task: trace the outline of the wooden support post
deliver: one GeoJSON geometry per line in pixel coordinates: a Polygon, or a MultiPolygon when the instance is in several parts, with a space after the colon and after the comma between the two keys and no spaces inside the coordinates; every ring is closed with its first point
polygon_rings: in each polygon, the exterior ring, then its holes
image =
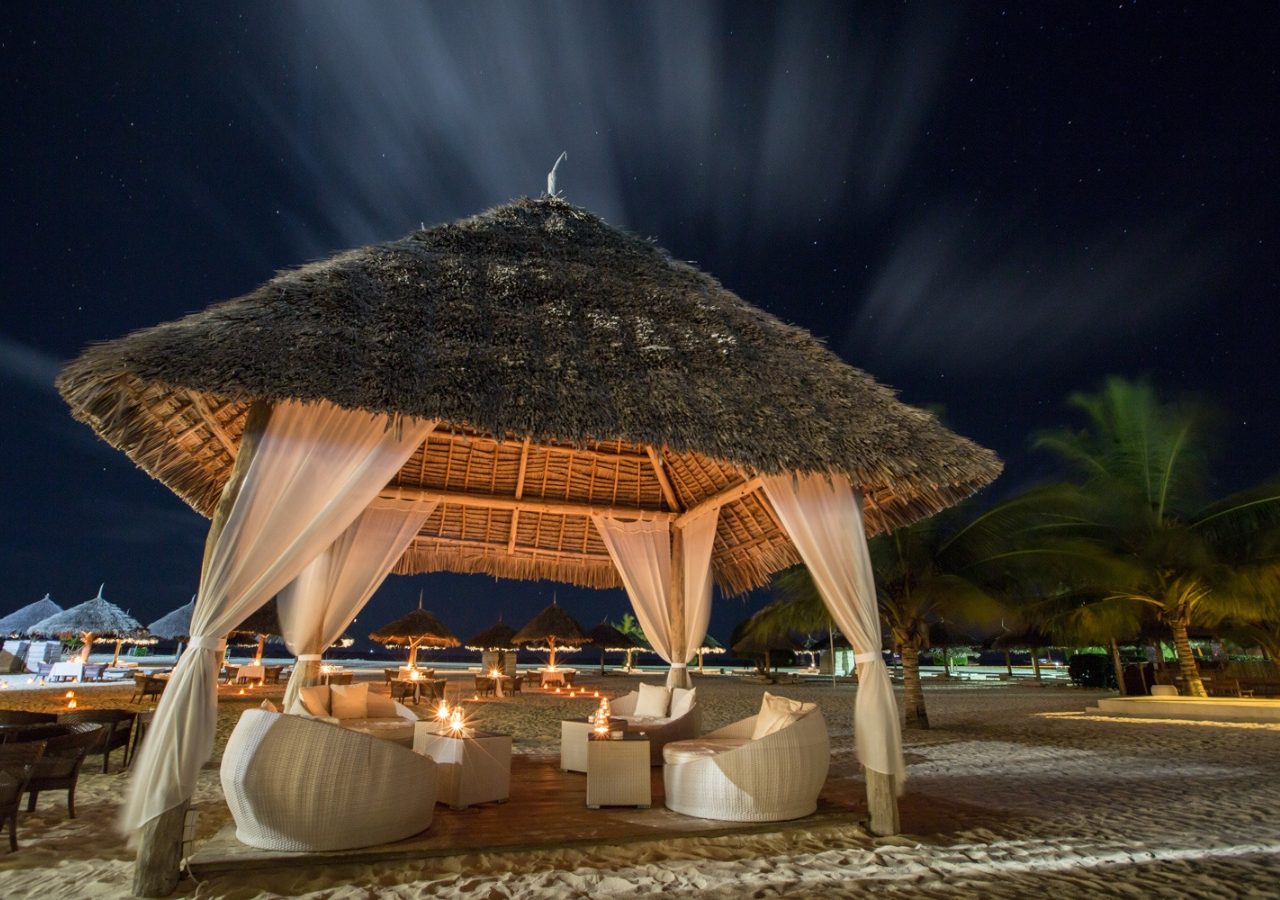
{"type": "Polygon", "coordinates": [[[133,891],[135,896],[149,898],[165,897],[174,892],[179,881],[185,818],[191,802],[186,800],[147,823],[141,830],[139,847],[135,864],[133,891]]]}
{"type": "MultiPolygon", "coordinates": [[[[134,874],[133,891],[136,896],[150,898],[167,896],[175,890],[179,879],[185,814],[190,805],[190,798],[186,798],[178,805],[145,824],[140,831],[134,874]]],[[[256,401],[250,409],[233,468],[214,512],[206,540],[202,565],[202,584],[217,543],[233,508],[270,416],[271,406],[263,401],[256,401]]]]}
{"type": "MultiPolygon", "coordinates": [[[[685,631],[685,606],[684,579],[685,561],[683,529],[673,525],[671,529],[671,583],[669,595],[669,619],[672,638],[673,663],[687,663],[690,654],[686,644],[685,631]]],[[[676,667],[671,670],[667,682],[667,688],[689,688],[693,684],[686,667],[676,667]]]]}
{"type": "Polygon", "coordinates": [[[900,822],[895,780],[893,775],[874,771],[870,769],[864,769],[866,781],[869,818],[869,829],[873,835],[882,836],[897,834],[900,830],[900,822]]]}

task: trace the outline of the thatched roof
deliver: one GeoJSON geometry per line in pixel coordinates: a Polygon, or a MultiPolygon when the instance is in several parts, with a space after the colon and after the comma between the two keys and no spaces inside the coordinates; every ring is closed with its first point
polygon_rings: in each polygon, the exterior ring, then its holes
{"type": "Polygon", "coordinates": [[[448,570],[610,587],[621,581],[588,515],[593,506],[667,517],[712,500],[723,502],[713,557],[716,582],[729,591],[747,590],[800,559],[753,479],[760,474],[793,471],[845,473],[865,493],[869,534],[909,523],[961,500],[995,478],[1002,467],[994,454],[946,430],[933,415],[905,405],[867,374],[844,363],[813,336],[748,304],[704,272],[562,200],[520,200],[477,216],[283,272],[253,292],[178,320],[91,347],[62,371],[57,383],[73,414],[207,516],[228,477],[251,401],[326,400],[343,407],[433,419],[441,423],[390,486],[391,496],[443,499],[395,569],[401,573],[448,570]]]}
{"type": "Polygon", "coordinates": [[[455,647],[460,644],[455,635],[429,611],[419,608],[370,634],[370,639],[388,646],[401,646],[415,643],[420,645],[434,647],[455,647]]]}
{"type": "Polygon", "coordinates": [[[119,607],[102,597],[103,590],[101,586],[99,592],[95,598],[50,616],[31,626],[29,633],[36,636],[47,636],[92,634],[100,638],[149,640],[145,630],[139,622],[119,607]]]}
{"type": "Polygon", "coordinates": [[[513,639],[518,645],[546,645],[548,639],[554,639],[558,648],[564,646],[577,646],[588,642],[587,636],[579,623],[562,608],[554,602],[538,614],[516,633],[513,639]]]}
{"type": "Polygon", "coordinates": [[[195,596],[188,603],[171,611],[159,619],[147,626],[147,630],[157,638],[168,640],[187,640],[190,635],[190,629],[195,603],[195,596]]]}
{"type": "Polygon", "coordinates": [[[0,619],[0,635],[7,636],[24,636],[31,626],[63,610],[47,593],[42,599],[27,605],[0,619]]]}
{"type": "Polygon", "coordinates": [[[725,647],[709,633],[705,635],[702,645],[697,651],[706,654],[726,653],[725,647]]]}
{"type": "Polygon", "coordinates": [[[275,636],[282,635],[283,631],[279,623],[278,611],[276,602],[273,598],[248,616],[244,621],[230,631],[230,635],[256,635],[275,636]]]}
{"type": "Polygon", "coordinates": [[[612,625],[603,621],[587,631],[588,643],[607,651],[624,651],[630,649],[636,649],[641,646],[638,642],[612,625]]]}
{"type": "Polygon", "coordinates": [[[489,628],[466,639],[463,643],[466,649],[476,651],[517,649],[519,645],[513,640],[516,631],[505,623],[499,622],[489,628]]]}

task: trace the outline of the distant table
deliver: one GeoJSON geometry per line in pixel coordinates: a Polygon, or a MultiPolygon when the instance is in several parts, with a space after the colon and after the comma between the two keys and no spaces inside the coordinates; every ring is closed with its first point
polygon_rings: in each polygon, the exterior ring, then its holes
{"type": "Polygon", "coordinates": [[[540,671],[541,679],[541,685],[545,687],[550,684],[557,684],[562,685],[566,683],[566,673],[572,671],[576,674],[576,670],[567,670],[563,669],[549,670],[545,669],[540,671]]]}
{"type": "Polygon", "coordinates": [[[604,806],[635,806],[648,809],[651,804],[650,748],[648,739],[626,733],[621,739],[599,740],[587,739],[587,774],[586,805],[593,810],[604,806]]]}
{"type": "Polygon", "coordinates": [[[62,681],[66,680],[79,681],[83,679],[84,669],[84,664],[79,662],[60,662],[52,665],[49,674],[46,678],[47,681],[62,681]]]}
{"type": "Polygon", "coordinates": [[[452,809],[462,809],[477,803],[507,801],[510,793],[510,769],[512,740],[509,735],[476,732],[466,737],[454,737],[436,732],[438,724],[420,720],[415,726],[413,750],[431,758],[437,763],[437,801],[448,804],[452,809]]]}
{"type": "Polygon", "coordinates": [[[236,674],[235,680],[240,681],[263,681],[265,678],[265,666],[252,664],[240,666],[236,674]]]}
{"type": "Polygon", "coordinates": [[[419,673],[418,676],[420,680],[428,680],[433,678],[435,673],[434,669],[415,668],[407,666],[400,666],[398,672],[399,678],[405,680],[411,680],[415,671],[419,673]]]}

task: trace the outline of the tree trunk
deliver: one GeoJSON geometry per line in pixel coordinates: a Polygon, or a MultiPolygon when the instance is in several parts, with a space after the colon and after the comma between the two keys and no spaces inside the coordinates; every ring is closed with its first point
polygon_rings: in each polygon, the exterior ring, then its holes
{"type": "Polygon", "coordinates": [[[942,650],[943,650],[944,666],[944,675],[948,680],[951,676],[951,672],[949,652],[949,646],[944,643],[942,650]]]}
{"type": "Polygon", "coordinates": [[[1127,692],[1125,684],[1123,668],[1117,642],[1113,638],[1110,643],[1113,666],[1117,683],[1118,691],[1121,696],[1127,696],[1127,692]]]}
{"type": "Polygon", "coordinates": [[[1004,656],[1007,674],[1011,679],[1013,676],[1013,670],[1011,657],[1011,653],[1007,648],[1004,652],[1004,656]]]}
{"type": "Polygon", "coordinates": [[[548,638],[549,656],[548,668],[554,670],[555,668],[556,651],[554,638],[548,638]]]}
{"type": "Polygon", "coordinates": [[[266,634],[259,634],[256,647],[255,655],[253,661],[253,665],[260,665],[262,662],[264,647],[266,638],[266,634]]]}
{"type": "Polygon", "coordinates": [[[1034,676],[1037,683],[1041,685],[1042,679],[1041,670],[1038,657],[1038,648],[1031,648],[1031,657],[1034,676]]]}
{"type": "Polygon", "coordinates": [[[1178,661],[1179,671],[1185,686],[1187,695],[1195,697],[1207,697],[1207,693],[1202,682],[1192,649],[1190,645],[1187,629],[1187,622],[1183,619],[1176,619],[1169,624],[1173,632],[1175,649],[1178,661]]]}
{"type": "Polygon", "coordinates": [[[605,668],[605,649],[602,647],[600,650],[600,655],[599,674],[603,677],[606,673],[605,668]]]}
{"type": "Polygon", "coordinates": [[[415,642],[410,644],[408,662],[408,667],[412,669],[416,668],[416,661],[419,643],[415,642]]]}
{"type": "Polygon", "coordinates": [[[904,686],[904,727],[925,729],[929,727],[925,702],[921,686],[919,670],[919,648],[910,643],[903,643],[900,648],[902,662],[904,686]]]}

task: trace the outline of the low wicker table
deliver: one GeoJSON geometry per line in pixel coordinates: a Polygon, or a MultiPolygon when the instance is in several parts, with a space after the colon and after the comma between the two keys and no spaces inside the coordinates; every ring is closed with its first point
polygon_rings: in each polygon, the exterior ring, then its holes
{"type": "Polygon", "coordinates": [[[413,751],[434,759],[437,764],[437,802],[447,803],[454,810],[485,802],[504,802],[510,797],[510,771],[512,740],[509,735],[475,732],[467,737],[454,737],[438,733],[434,722],[420,721],[415,725],[413,751]]]}
{"type": "Polygon", "coordinates": [[[590,739],[586,742],[587,772],[586,805],[593,810],[604,806],[635,806],[649,809],[651,802],[650,748],[647,738],[634,734],[625,734],[621,739],[602,740],[590,739]]]}

